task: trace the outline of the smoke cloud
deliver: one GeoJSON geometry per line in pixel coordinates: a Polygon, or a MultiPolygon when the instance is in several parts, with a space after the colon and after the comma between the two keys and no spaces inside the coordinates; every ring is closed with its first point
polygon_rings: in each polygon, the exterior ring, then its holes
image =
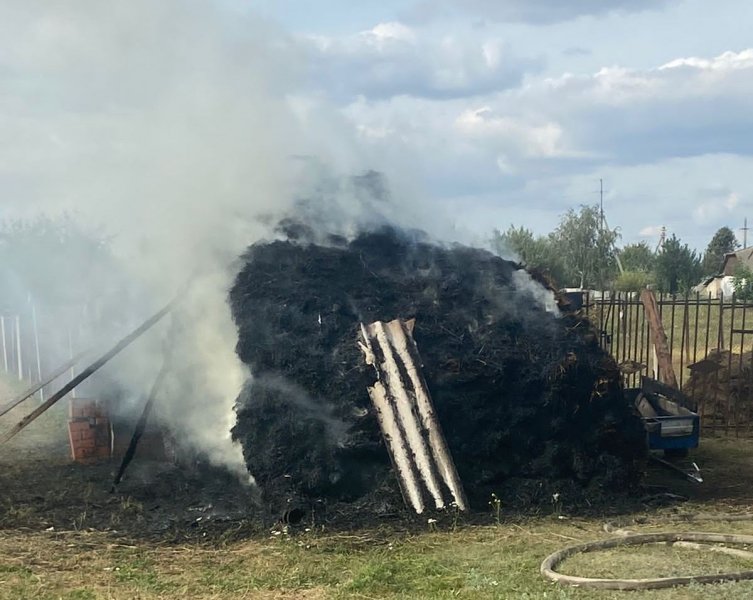
{"type": "MultiPolygon", "coordinates": [[[[103,232],[113,258],[90,266],[86,250],[34,261],[35,280],[78,291],[53,318],[60,326],[54,345],[65,344],[66,330],[83,326],[78,345],[106,347],[186,288],[178,308],[168,320],[128,349],[102,373],[97,393],[121,389],[120,407],[135,413],[165,359],[170,372],[155,407],[155,416],[171,430],[180,445],[241,476],[248,477],[240,448],[231,441],[235,400],[249,375],[234,353],[237,336],[226,297],[242,251],[252,242],[273,237],[281,216],[302,219],[317,231],[349,235],[375,222],[425,230],[439,239],[473,242],[471,234],[455,230],[410,182],[414,175],[398,156],[375,155],[378,149],[360,147],[351,125],[304,84],[311,59],[293,37],[234,3],[197,0],[118,0],[111,2],[6,0],[0,4],[0,159],[0,220],[71,214],[70,224],[103,232]],[[64,265],[70,281],[60,281],[64,265]]],[[[38,295],[57,299],[50,289],[38,295]]],[[[20,298],[24,287],[13,282],[20,298]]]]}
{"type": "Polygon", "coordinates": [[[350,134],[335,114],[301,93],[298,83],[307,61],[292,39],[274,25],[230,4],[188,0],[133,0],[99,3],[77,0],[43,3],[10,0],[0,4],[0,134],[5,141],[0,150],[0,216],[6,219],[71,213],[75,221],[107,231],[119,273],[77,282],[97,303],[107,298],[104,315],[111,315],[111,326],[90,332],[94,343],[107,344],[168,300],[187,282],[191,282],[173,320],[139,341],[111,366],[104,375],[128,391],[123,405],[136,407],[167,354],[173,369],[155,410],[184,444],[204,455],[211,463],[245,473],[240,449],[230,441],[234,401],[248,375],[233,352],[237,337],[226,299],[236,259],[250,242],[272,234],[268,226],[301,200],[301,189],[308,189],[312,198],[323,198],[333,213],[344,203],[342,187],[322,189],[322,181],[336,181],[366,164],[352,146],[350,134]]]}

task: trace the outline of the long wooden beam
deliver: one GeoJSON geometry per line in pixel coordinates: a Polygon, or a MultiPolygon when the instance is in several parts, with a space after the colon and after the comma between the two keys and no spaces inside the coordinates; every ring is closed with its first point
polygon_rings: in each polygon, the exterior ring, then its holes
{"type": "Polygon", "coordinates": [[[89,366],[61,389],[19,422],[0,439],[0,445],[6,443],[47,410],[116,356],[158,322],[172,310],[176,302],[174,300],[115,345],[112,349],[89,366]]]}
{"type": "Polygon", "coordinates": [[[112,484],[111,493],[115,492],[135,454],[136,449],[141,438],[146,428],[147,422],[156,398],[161,388],[164,379],[168,370],[168,359],[166,358],[154,382],[139,419],[136,425],[128,447],[112,484]]]}
{"type": "Polygon", "coordinates": [[[646,316],[648,320],[651,338],[656,354],[658,366],[658,379],[663,383],[676,389],[679,387],[672,363],[670,350],[666,334],[661,319],[654,291],[646,289],[641,294],[641,301],[644,305],[646,316]]]}
{"type": "Polygon", "coordinates": [[[26,390],[3,407],[0,407],[0,418],[11,410],[22,403],[69,370],[73,366],[85,355],[82,352],[51,373],[42,381],[26,390]]]}

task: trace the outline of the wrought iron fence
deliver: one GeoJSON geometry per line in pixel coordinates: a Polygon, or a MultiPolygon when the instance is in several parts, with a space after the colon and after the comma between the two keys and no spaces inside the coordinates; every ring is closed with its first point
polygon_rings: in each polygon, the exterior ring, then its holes
{"type": "MultiPolygon", "coordinates": [[[[714,298],[697,294],[683,296],[658,294],[657,301],[660,317],[666,333],[671,360],[679,388],[694,402],[707,430],[736,435],[753,433],[753,303],[739,301],[735,296],[714,298]]],[[[642,375],[659,378],[660,374],[644,306],[638,293],[589,292],[583,298],[583,310],[598,328],[601,347],[610,352],[620,366],[628,387],[638,387],[642,375]]]]}

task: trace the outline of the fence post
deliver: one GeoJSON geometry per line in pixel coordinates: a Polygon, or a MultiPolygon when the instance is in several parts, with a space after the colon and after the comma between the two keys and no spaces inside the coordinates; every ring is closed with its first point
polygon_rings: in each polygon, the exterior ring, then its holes
{"type": "Polygon", "coordinates": [[[2,345],[3,353],[4,369],[7,374],[9,370],[8,352],[7,349],[7,344],[6,325],[5,316],[0,316],[0,332],[2,336],[2,345]]]}
{"type": "Polygon", "coordinates": [[[689,306],[689,295],[686,291],[685,295],[683,307],[682,332],[681,337],[680,360],[679,385],[679,389],[683,390],[684,373],[684,369],[686,362],[690,363],[689,350],[689,318],[688,314],[689,306]]]}
{"type": "MultiPolygon", "coordinates": [[[[39,341],[39,334],[36,307],[29,294],[29,301],[31,305],[32,319],[36,359],[37,375],[38,381],[42,382],[42,372],[41,357],[39,341]]],[[[44,387],[39,390],[40,396],[40,401],[44,403],[44,387]]]]}
{"type": "Polygon", "coordinates": [[[24,378],[23,373],[23,364],[21,344],[21,336],[20,319],[20,315],[16,315],[15,320],[16,345],[17,357],[17,367],[18,377],[21,381],[24,378]]]}

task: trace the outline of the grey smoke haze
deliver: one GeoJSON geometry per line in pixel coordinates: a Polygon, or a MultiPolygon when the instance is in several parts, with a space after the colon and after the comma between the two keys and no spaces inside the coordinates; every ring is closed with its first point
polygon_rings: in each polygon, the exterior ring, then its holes
{"type": "MultiPolygon", "coordinates": [[[[345,127],[324,107],[297,94],[297,82],[306,60],[285,33],[245,12],[198,0],[134,0],[100,3],[72,0],[50,3],[10,0],[0,4],[0,90],[0,184],[3,219],[70,212],[82,223],[103,226],[113,237],[112,244],[126,281],[138,291],[106,311],[122,319],[108,331],[95,332],[100,344],[109,341],[168,300],[190,278],[192,283],[172,330],[173,361],[180,375],[169,380],[155,410],[187,444],[204,453],[211,462],[244,473],[241,450],[230,441],[234,401],[247,375],[234,354],[236,335],[226,302],[235,259],[252,241],[270,233],[256,217],[283,214],[322,170],[331,178],[358,171],[362,164],[345,127]]],[[[168,324],[164,324],[115,362],[106,374],[129,390],[128,402],[136,403],[160,367],[168,324]]],[[[338,211],[341,189],[327,195],[328,210],[338,211]]],[[[110,281],[86,281],[87,288],[98,295],[110,281]]]]}
{"type": "Polygon", "coordinates": [[[444,240],[473,241],[424,204],[394,157],[357,146],[357,132],[321,100],[302,89],[308,58],[296,41],[270,23],[229,4],[189,0],[132,0],[101,3],[73,0],[44,3],[10,0],[0,3],[0,193],[0,219],[69,213],[83,226],[100,227],[110,237],[116,268],[87,272],[87,280],[79,282],[110,321],[88,331],[89,342],[106,346],[165,303],[190,279],[191,285],[172,324],[165,322],[111,364],[104,375],[127,391],[123,404],[135,409],[152,383],[169,345],[173,367],[154,414],[170,426],[180,443],[238,474],[246,474],[240,448],[230,440],[234,402],[248,374],[233,352],[237,337],[226,300],[238,257],[249,243],[274,235],[269,227],[281,216],[305,213],[309,222],[328,231],[349,234],[369,220],[421,228],[444,240]],[[388,172],[388,181],[376,176],[376,171],[388,172]]]}

